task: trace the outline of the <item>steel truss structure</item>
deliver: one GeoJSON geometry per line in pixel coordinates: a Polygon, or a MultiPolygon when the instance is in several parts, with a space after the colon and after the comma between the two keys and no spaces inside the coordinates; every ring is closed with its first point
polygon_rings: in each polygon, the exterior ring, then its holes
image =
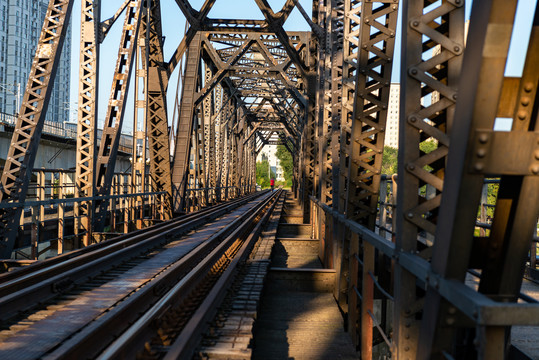
{"type": "MultiPolygon", "coordinates": [[[[297,0],[288,0],[278,12],[265,0],[254,0],[264,18],[259,20],[219,19],[208,17],[217,0],[206,0],[198,11],[186,0],[175,1],[188,23],[186,33],[169,60],[164,58],[160,0],[125,0],[113,17],[102,22],[99,0],[82,0],[80,71],[76,181],[75,231],[83,246],[91,243],[106,227],[115,225],[114,199],[121,193],[140,228],[145,216],[145,194],[162,195],[158,221],[256,191],[256,157],[265,145],[284,145],[294,157],[294,194],[303,207],[304,221],[313,223],[313,237],[320,239],[320,256],[325,266],[336,270],[334,296],[347,318],[348,330],[363,359],[372,359],[385,351],[397,359],[504,359],[510,353],[510,326],[538,324],[539,310],[536,304],[517,305],[524,270],[539,211],[539,137],[537,100],[539,42],[537,9],[521,78],[503,78],[518,1],[488,0],[474,2],[470,22],[470,36],[465,44],[465,0],[313,0],[310,16],[297,0]],[[377,230],[377,222],[386,218],[385,196],[379,194],[391,79],[393,68],[399,6],[402,26],[399,162],[394,190],[398,190],[392,241],[381,236],[388,229],[377,230]],[[99,88],[100,45],[121,15],[125,17],[102,139],[97,141],[97,100],[99,88]],[[131,78],[135,77],[135,109],[131,174],[121,175],[131,190],[121,188],[114,175],[131,78]],[[491,229],[475,234],[477,212],[485,178],[501,179],[491,229]],[[177,115],[168,118],[166,100],[171,76],[178,67],[181,71],[177,115]],[[302,14],[312,31],[286,32],[284,25],[295,8],[302,14]],[[497,117],[513,118],[511,131],[494,131],[497,117]],[[481,270],[477,289],[465,285],[466,277],[481,270]],[[435,149],[424,150],[428,142],[435,149]]],[[[0,193],[0,257],[9,258],[15,245],[48,103],[73,0],[50,0],[49,6],[1,180],[0,193]]]]}

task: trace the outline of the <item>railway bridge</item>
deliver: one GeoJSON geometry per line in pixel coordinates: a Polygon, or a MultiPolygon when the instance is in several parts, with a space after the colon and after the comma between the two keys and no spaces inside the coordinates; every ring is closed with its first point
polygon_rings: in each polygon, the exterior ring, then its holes
{"type": "Polygon", "coordinates": [[[124,0],[110,18],[103,17],[100,0],[50,0],[19,112],[11,127],[13,131],[0,182],[0,255],[3,271],[0,275],[0,359],[66,358],[271,359],[528,359],[539,358],[539,292],[537,288],[537,236],[539,209],[539,15],[534,1],[468,0],[334,0],[286,1],[255,0],[229,6],[252,6],[261,13],[256,19],[217,18],[212,11],[217,0],[194,1],[124,0]],[[75,3],[81,10],[78,116],[75,169],[47,169],[36,163],[44,130],[46,113],[67,28],[80,14],[72,14],[75,3]],[[293,186],[289,189],[256,191],[256,157],[265,145],[283,145],[293,157],[293,186]],[[383,175],[384,149],[392,74],[400,74],[398,173],[383,175]],[[103,91],[99,67],[113,55],[101,51],[113,28],[122,28],[103,130],[98,131],[98,98],[103,91]],[[165,56],[164,17],[174,11],[181,13],[187,25],[170,58],[165,56]],[[529,39],[516,56],[524,63],[519,76],[506,76],[507,61],[516,42],[529,39]],[[133,123],[132,146],[122,147],[122,127],[127,120],[133,123]],[[292,14],[303,16],[306,31],[286,31],[292,14]],[[517,10],[533,15],[526,31],[520,30],[517,10]],[[119,169],[119,153],[130,152],[130,167],[119,169]],[[504,120],[511,125],[502,131],[498,123],[504,120]]]}

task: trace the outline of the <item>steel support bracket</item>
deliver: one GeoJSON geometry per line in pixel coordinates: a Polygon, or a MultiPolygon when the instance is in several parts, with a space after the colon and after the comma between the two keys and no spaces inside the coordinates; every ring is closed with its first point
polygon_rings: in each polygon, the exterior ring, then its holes
{"type": "Polygon", "coordinates": [[[508,132],[488,130],[476,130],[474,137],[473,160],[471,163],[470,173],[490,175],[515,175],[520,176],[539,175],[539,132],[514,131],[508,132]]]}

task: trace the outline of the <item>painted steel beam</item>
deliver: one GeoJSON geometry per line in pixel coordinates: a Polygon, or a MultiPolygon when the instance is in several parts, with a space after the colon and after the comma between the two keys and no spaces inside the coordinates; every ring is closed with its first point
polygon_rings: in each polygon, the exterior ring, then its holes
{"type": "Polygon", "coordinates": [[[168,86],[168,77],[167,70],[163,65],[164,58],[163,53],[161,14],[160,0],[153,0],[149,13],[148,38],[147,36],[149,54],[148,55],[148,68],[146,89],[147,93],[146,113],[147,121],[147,132],[150,155],[150,173],[154,190],[166,191],[168,195],[165,200],[163,216],[165,220],[172,217],[172,174],[171,170],[167,112],[166,93],[168,86]]]}
{"type": "MultiPolygon", "coordinates": [[[[79,87],[76,166],[76,188],[78,197],[93,197],[95,188],[95,158],[96,154],[97,126],[99,79],[98,73],[100,49],[99,45],[100,7],[100,0],[83,0],[81,6],[81,29],[80,52],[79,87]]],[[[81,234],[84,246],[88,245],[92,236],[93,201],[89,201],[75,204],[75,234],[81,234]]]]}

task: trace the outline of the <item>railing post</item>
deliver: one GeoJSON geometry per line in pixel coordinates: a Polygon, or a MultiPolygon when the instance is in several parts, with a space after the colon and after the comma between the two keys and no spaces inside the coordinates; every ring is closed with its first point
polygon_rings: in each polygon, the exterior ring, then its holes
{"type": "MultiPolygon", "coordinates": [[[[58,254],[63,254],[64,236],[64,225],[65,203],[58,203],[58,233],[57,250],[58,254]]],[[[62,201],[65,197],[65,178],[66,174],[64,172],[60,172],[59,177],[59,189],[58,198],[62,201]]]]}
{"type": "Polygon", "coordinates": [[[40,234],[40,206],[34,206],[31,208],[32,214],[31,237],[31,259],[36,260],[38,259],[38,246],[40,234]]]}

